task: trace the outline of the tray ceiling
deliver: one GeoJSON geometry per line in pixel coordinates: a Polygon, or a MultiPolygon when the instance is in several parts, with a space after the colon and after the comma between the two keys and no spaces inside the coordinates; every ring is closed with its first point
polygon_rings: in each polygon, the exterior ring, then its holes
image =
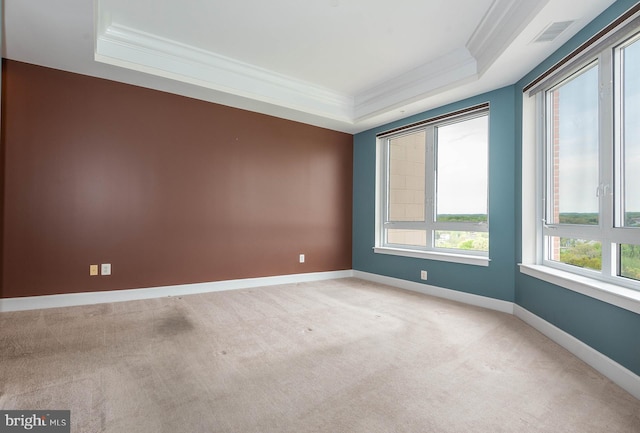
{"type": "Polygon", "coordinates": [[[3,56],[11,59],[129,83],[353,133],[438,106],[516,82],[614,1],[608,0],[577,2],[566,0],[400,0],[396,2],[361,0],[318,0],[307,2],[285,0],[228,2],[219,0],[137,0],[96,0],[94,4],[81,0],[5,0],[3,56]]]}

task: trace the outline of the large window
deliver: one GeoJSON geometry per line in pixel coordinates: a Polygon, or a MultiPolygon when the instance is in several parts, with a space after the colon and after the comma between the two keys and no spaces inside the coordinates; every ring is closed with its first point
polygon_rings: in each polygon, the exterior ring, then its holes
{"type": "Polygon", "coordinates": [[[570,67],[558,74],[536,92],[540,109],[540,135],[543,152],[540,181],[541,198],[539,235],[539,260],[543,265],[631,288],[640,288],[640,34],[627,30],[622,30],[570,67]]]}
{"type": "Polygon", "coordinates": [[[376,252],[396,254],[410,251],[415,256],[477,264],[486,264],[489,250],[488,222],[488,105],[484,104],[458,113],[427,121],[378,136],[379,173],[378,178],[378,227],[376,252]],[[457,260],[462,256],[469,256],[471,261],[457,260]],[[480,256],[485,260],[472,260],[480,256]]]}

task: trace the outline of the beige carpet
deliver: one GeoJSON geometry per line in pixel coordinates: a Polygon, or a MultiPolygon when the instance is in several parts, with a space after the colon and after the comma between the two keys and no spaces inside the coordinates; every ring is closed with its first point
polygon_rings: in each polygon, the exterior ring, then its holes
{"type": "Polygon", "coordinates": [[[640,402],[553,342],[511,315],[498,313],[354,279],[337,280],[140,301],[0,314],[0,409],[71,409],[72,432],[237,432],[325,432],[329,433],[424,432],[640,432],[640,402]]]}

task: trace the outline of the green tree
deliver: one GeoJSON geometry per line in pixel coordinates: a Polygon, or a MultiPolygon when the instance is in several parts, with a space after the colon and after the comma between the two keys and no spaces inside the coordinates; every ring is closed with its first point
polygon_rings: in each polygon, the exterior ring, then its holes
{"type": "Polygon", "coordinates": [[[561,262],[588,269],[598,270],[602,270],[602,257],[601,244],[598,242],[566,238],[561,238],[560,245],[560,260],[561,262]]]}

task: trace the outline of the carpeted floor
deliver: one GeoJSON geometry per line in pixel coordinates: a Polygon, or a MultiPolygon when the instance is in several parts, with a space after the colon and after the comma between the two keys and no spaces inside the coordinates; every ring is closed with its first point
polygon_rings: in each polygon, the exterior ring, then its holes
{"type": "Polygon", "coordinates": [[[0,409],[71,409],[72,432],[190,432],[290,432],[365,433],[390,432],[598,432],[640,432],[640,402],[516,317],[354,279],[335,280],[159,299],[0,314],[0,409]]]}

